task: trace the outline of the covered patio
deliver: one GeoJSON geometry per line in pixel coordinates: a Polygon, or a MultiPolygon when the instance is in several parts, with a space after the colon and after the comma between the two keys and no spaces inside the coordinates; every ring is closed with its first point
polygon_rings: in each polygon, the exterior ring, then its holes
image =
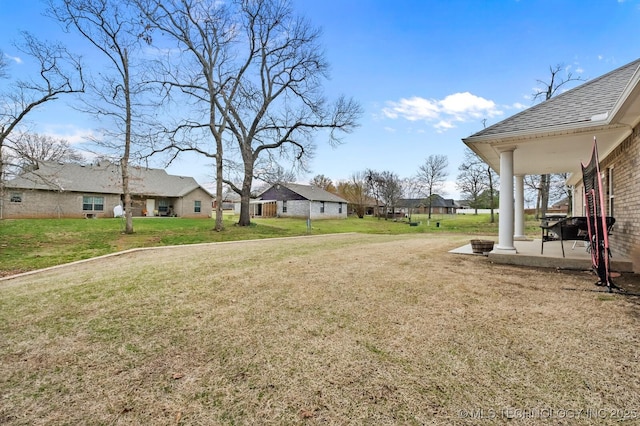
{"type": "MultiPolygon", "coordinates": [[[[499,239],[490,255],[495,260],[513,259],[517,257],[527,257],[543,266],[554,266],[552,244],[545,244],[545,256],[535,256],[527,247],[532,243],[525,241],[524,188],[524,176],[560,173],[568,173],[567,185],[573,188],[572,212],[574,216],[584,216],[581,163],[590,161],[594,138],[596,139],[600,160],[609,157],[624,141],[634,141],[634,130],[640,121],[640,59],[519,113],[464,139],[464,143],[500,175],[499,239]]],[[[609,178],[607,183],[605,204],[608,212],[613,212],[613,179],[609,178]]],[[[615,257],[615,232],[617,225],[614,229],[612,249],[615,257]]],[[[532,245],[540,251],[540,240],[532,245]]],[[[625,200],[619,197],[616,205],[620,205],[625,200]]],[[[588,260],[588,253],[580,253],[588,260]]]]}
{"type": "MultiPolygon", "coordinates": [[[[529,240],[514,240],[514,251],[508,251],[494,250],[487,254],[488,260],[495,263],[535,267],[541,267],[572,270],[591,270],[591,255],[587,251],[583,241],[577,241],[575,245],[573,241],[564,241],[565,256],[563,258],[560,241],[545,242],[544,253],[541,255],[541,239],[529,240]]],[[[632,262],[616,253],[614,248],[611,259],[611,271],[625,273],[633,272],[633,266],[632,262]]],[[[481,256],[473,253],[471,244],[464,245],[449,252],[455,254],[481,256]]]]}

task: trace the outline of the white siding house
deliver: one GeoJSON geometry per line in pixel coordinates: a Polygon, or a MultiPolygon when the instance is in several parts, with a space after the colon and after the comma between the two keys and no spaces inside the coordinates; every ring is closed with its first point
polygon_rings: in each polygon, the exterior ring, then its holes
{"type": "MultiPolygon", "coordinates": [[[[318,219],[343,219],[347,217],[347,201],[336,195],[316,186],[288,183],[280,183],[272,186],[262,193],[258,200],[251,201],[250,208],[250,214],[254,217],[288,217],[318,219]]],[[[236,215],[240,213],[240,203],[236,203],[235,208],[236,215]]]]}

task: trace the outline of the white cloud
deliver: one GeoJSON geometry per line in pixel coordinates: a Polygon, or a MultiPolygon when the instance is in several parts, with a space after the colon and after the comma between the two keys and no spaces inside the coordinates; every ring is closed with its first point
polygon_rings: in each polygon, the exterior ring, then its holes
{"type": "Polygon", "coordinates": [[[443,132],[447,130],[451,129],[455,127],[450,121],[441,120],[441,121],[434,125],[434,126],[439,132],[443,132]]]}
{"type": "Polygon", "coordinates": [[[19,57],[15,56],[11,56],[11,55],[4,53],[5,57],[13,61],[18,64],[22,64],[23,62],[23,60],[19,57]]]}
{"type": "Polygon", "coordinates": [[[74,145],[93,141],[99,137],[94,130],[79,128],[75,126],[50,126],[45,129],[43,133],[54,138],[66,140],[70,145],[74,145]]]}
{"type": "Polygon", "coordinates": [[[422,97],[403,98],[398,101],[389,101],[382,111],[387,118],[394,119],[403,118],[410,121],[424,121],[434,123],[433,125],[440,133],[455,127],[455,122],[465,122],[498,116],[504,114],[494,102],[472,94],[468,92],[450,94],[441,100],[420,98],[422,97]]]}
{"type": "Polygon", "coordinates": [[[414,97],[409,99],[402,99],[398,102],[388,102],[389,108],[384,108],[383,113],[389,118],[395,119],[401,117],[410,121],[427,120],[433,120],[437,118],[439,113],[439,109],[436,101],[434,101],[418,97],[414,97]]]}

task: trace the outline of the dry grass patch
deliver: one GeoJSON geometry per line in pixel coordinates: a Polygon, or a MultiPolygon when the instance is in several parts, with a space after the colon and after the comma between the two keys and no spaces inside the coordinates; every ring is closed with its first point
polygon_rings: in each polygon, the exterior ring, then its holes
{"type": "Polygon", "coordinates": [[[424,424],[479,423],[465,416],[484,414],[486,424],[505,422],[506,417],[535,422],[540,418],[522,419],[520,410],[554,414],[554,423],[594,423],[594,413],[605,423],[616,423],[624,412],[637,419],[640,405],[639,330],[638,298],[595,292],[591,275],[493,265],[483,257],[452,255],[446,251],[466,242],[463,237],[427,236],[338,235],[158,249],[118,256],[0,282],[0,361],[4,367],[0,383],[0,424],[424,424]],[[584,414],[570,419],[568,410],[583,410],[584,414]]]}

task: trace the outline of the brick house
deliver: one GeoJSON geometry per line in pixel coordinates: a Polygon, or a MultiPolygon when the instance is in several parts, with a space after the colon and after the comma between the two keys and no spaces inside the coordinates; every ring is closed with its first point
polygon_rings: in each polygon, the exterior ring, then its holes
{"type": "MultiPolygon", "coordinates": [[[[38,169],[25,173],[10,181],[6,182],[1,206],[3,218],[52,218],[113,217],[115,207],[123,203],[120,165],[108,162],[94,165],[64,164],[49,162],[40,162],[38,169]]],[[[133,216],[211,217],[213,196],[191,177],[173,176],[160,169],[153,169],[131,166],[129,169],[133,216]]]]}
{"type": "MultiPolygon", "coordinates": [[[[421,198],[419,199],[400,199],[397,205],[398,209],[404,213],[412,212],[410,213],[421,214],[429,214],[429,202],[428,198],[421,198]]],[[[433,194],[431,198],[431,214],[455,214],[459,206],[453,199],[446,199],[437,194],[433,194]]]]}
{"type": "MultiPolygon", "coordinates": [[[[288,217],[318,219],[343,219],[347,217],[347,201],[336,195],[316,186],[290,183],[279,183],[273,185],[263,192],[257,200],[253,200],[250,204],[250,214],[254,217],[288,217]]],[[[240,211],[239,201],[235,207],[237,215],[240,211]]]]}
{"type": "Polygon", "coordinates": [[[594,137],[597,141],[607,214],[616,218],[616,223],[609,239],[614,258],[618,255],[632,261],[634,272],[640,272],[640,63],[639,59],[519,113],[464,139],[464,143],[500,174],[500,200],[499,241],[494,250],[515,253],[514,239],[524,238],[524,216],[523,177],[528,174],[569,173],[567,184],[573,187],[572,211],[574,216],[584,216],[586,211],[583,200],[581,164],[590,161],[594,137]]]}

